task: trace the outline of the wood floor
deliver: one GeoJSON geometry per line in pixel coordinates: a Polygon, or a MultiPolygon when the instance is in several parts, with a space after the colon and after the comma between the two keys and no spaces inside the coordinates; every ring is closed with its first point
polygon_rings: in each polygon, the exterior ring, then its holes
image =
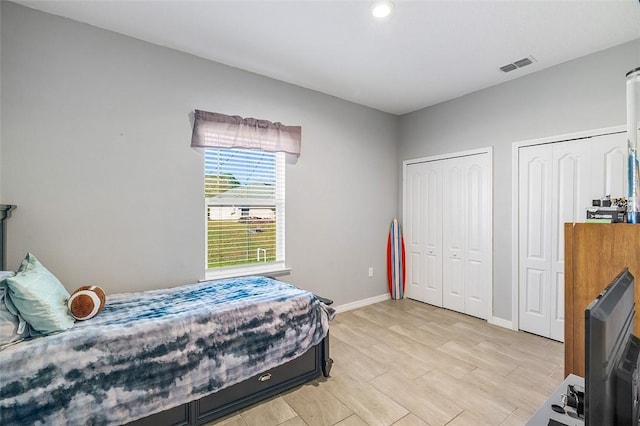
{"type": "Polygon", "coordinates": [[[397,301],[387,301],[339,314],[331,324],[331,353],[334,363],[330,378],[319,379],[217,422],[223,426],[320,425],[356,426],[361,425],[522,425],[563,379],[563,344],[522,332],[514,332],[471,317],[406,299],[397,301]]]}

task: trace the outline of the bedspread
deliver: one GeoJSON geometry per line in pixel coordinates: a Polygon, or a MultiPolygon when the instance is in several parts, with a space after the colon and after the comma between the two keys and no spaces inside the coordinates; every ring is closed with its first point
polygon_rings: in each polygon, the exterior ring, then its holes
{"type": "Polygon", "coordinates": [[[78,425],[122,424],[202,397],[296,358],[326,337],[332,312],[312,294],[283,282],[263,277],[249,277],[201,283],[160,290],[108,296],[104,311],[91,320],[77,323],[68,331],[19,343],[0,351],[0,424],[53,424],[78,425]]]}

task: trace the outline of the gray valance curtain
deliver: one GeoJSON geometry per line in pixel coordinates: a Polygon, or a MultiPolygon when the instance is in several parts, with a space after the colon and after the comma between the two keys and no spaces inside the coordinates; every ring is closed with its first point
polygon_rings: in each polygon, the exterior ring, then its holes
{"type": "Polygon", "coordinates": [[[209,148],[235,148],[258,149],[269,152],[284,152],[299,157],[301,148],[301,126],[286,126],[278,122],[274,123],[266,120],[251,118],[245,118],[217,113],[195,110],[195,118],[191,146],[209,148]]]}

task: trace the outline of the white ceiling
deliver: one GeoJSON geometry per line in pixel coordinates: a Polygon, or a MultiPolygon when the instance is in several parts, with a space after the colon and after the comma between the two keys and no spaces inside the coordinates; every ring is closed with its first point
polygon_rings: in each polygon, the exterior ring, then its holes
{"type": "Polygon", "coordinates": [[[400,115],[442,102],[629,41],[640,38],[640,2],[636,0],[563,1],[469,0],[396,0],[393,14],[384,21],[377,20],[369,14],[374,1],[307,0],[277,1],[112,0],[108,1],[84,0],[63,1],[17,0],[20,4],[96,26],[321,92],[386,112],[400,115]],[[531,65],[506,74],[499,70],[500,66],[530,56],[537,60],[531,65]]]}

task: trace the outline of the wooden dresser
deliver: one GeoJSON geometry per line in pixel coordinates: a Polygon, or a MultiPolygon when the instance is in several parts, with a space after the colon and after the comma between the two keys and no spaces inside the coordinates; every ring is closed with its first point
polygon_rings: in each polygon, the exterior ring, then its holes
{"type": "MultiPolygon", "coordinates": [[[[637,317],[640,304],[640,225],[623,223],[615,224],[566,223],[564,228],[565,246],[565,366],[564,375],[574,374],[584,377],[585,357],[584,346],[585,316],[584,311],[587,306],[612,280],[624,267],[628,267],[635,278],[635,300],[637,317]]],[[[634,334],[640,335],[640,318],[636,317],[634,334]]]]}

